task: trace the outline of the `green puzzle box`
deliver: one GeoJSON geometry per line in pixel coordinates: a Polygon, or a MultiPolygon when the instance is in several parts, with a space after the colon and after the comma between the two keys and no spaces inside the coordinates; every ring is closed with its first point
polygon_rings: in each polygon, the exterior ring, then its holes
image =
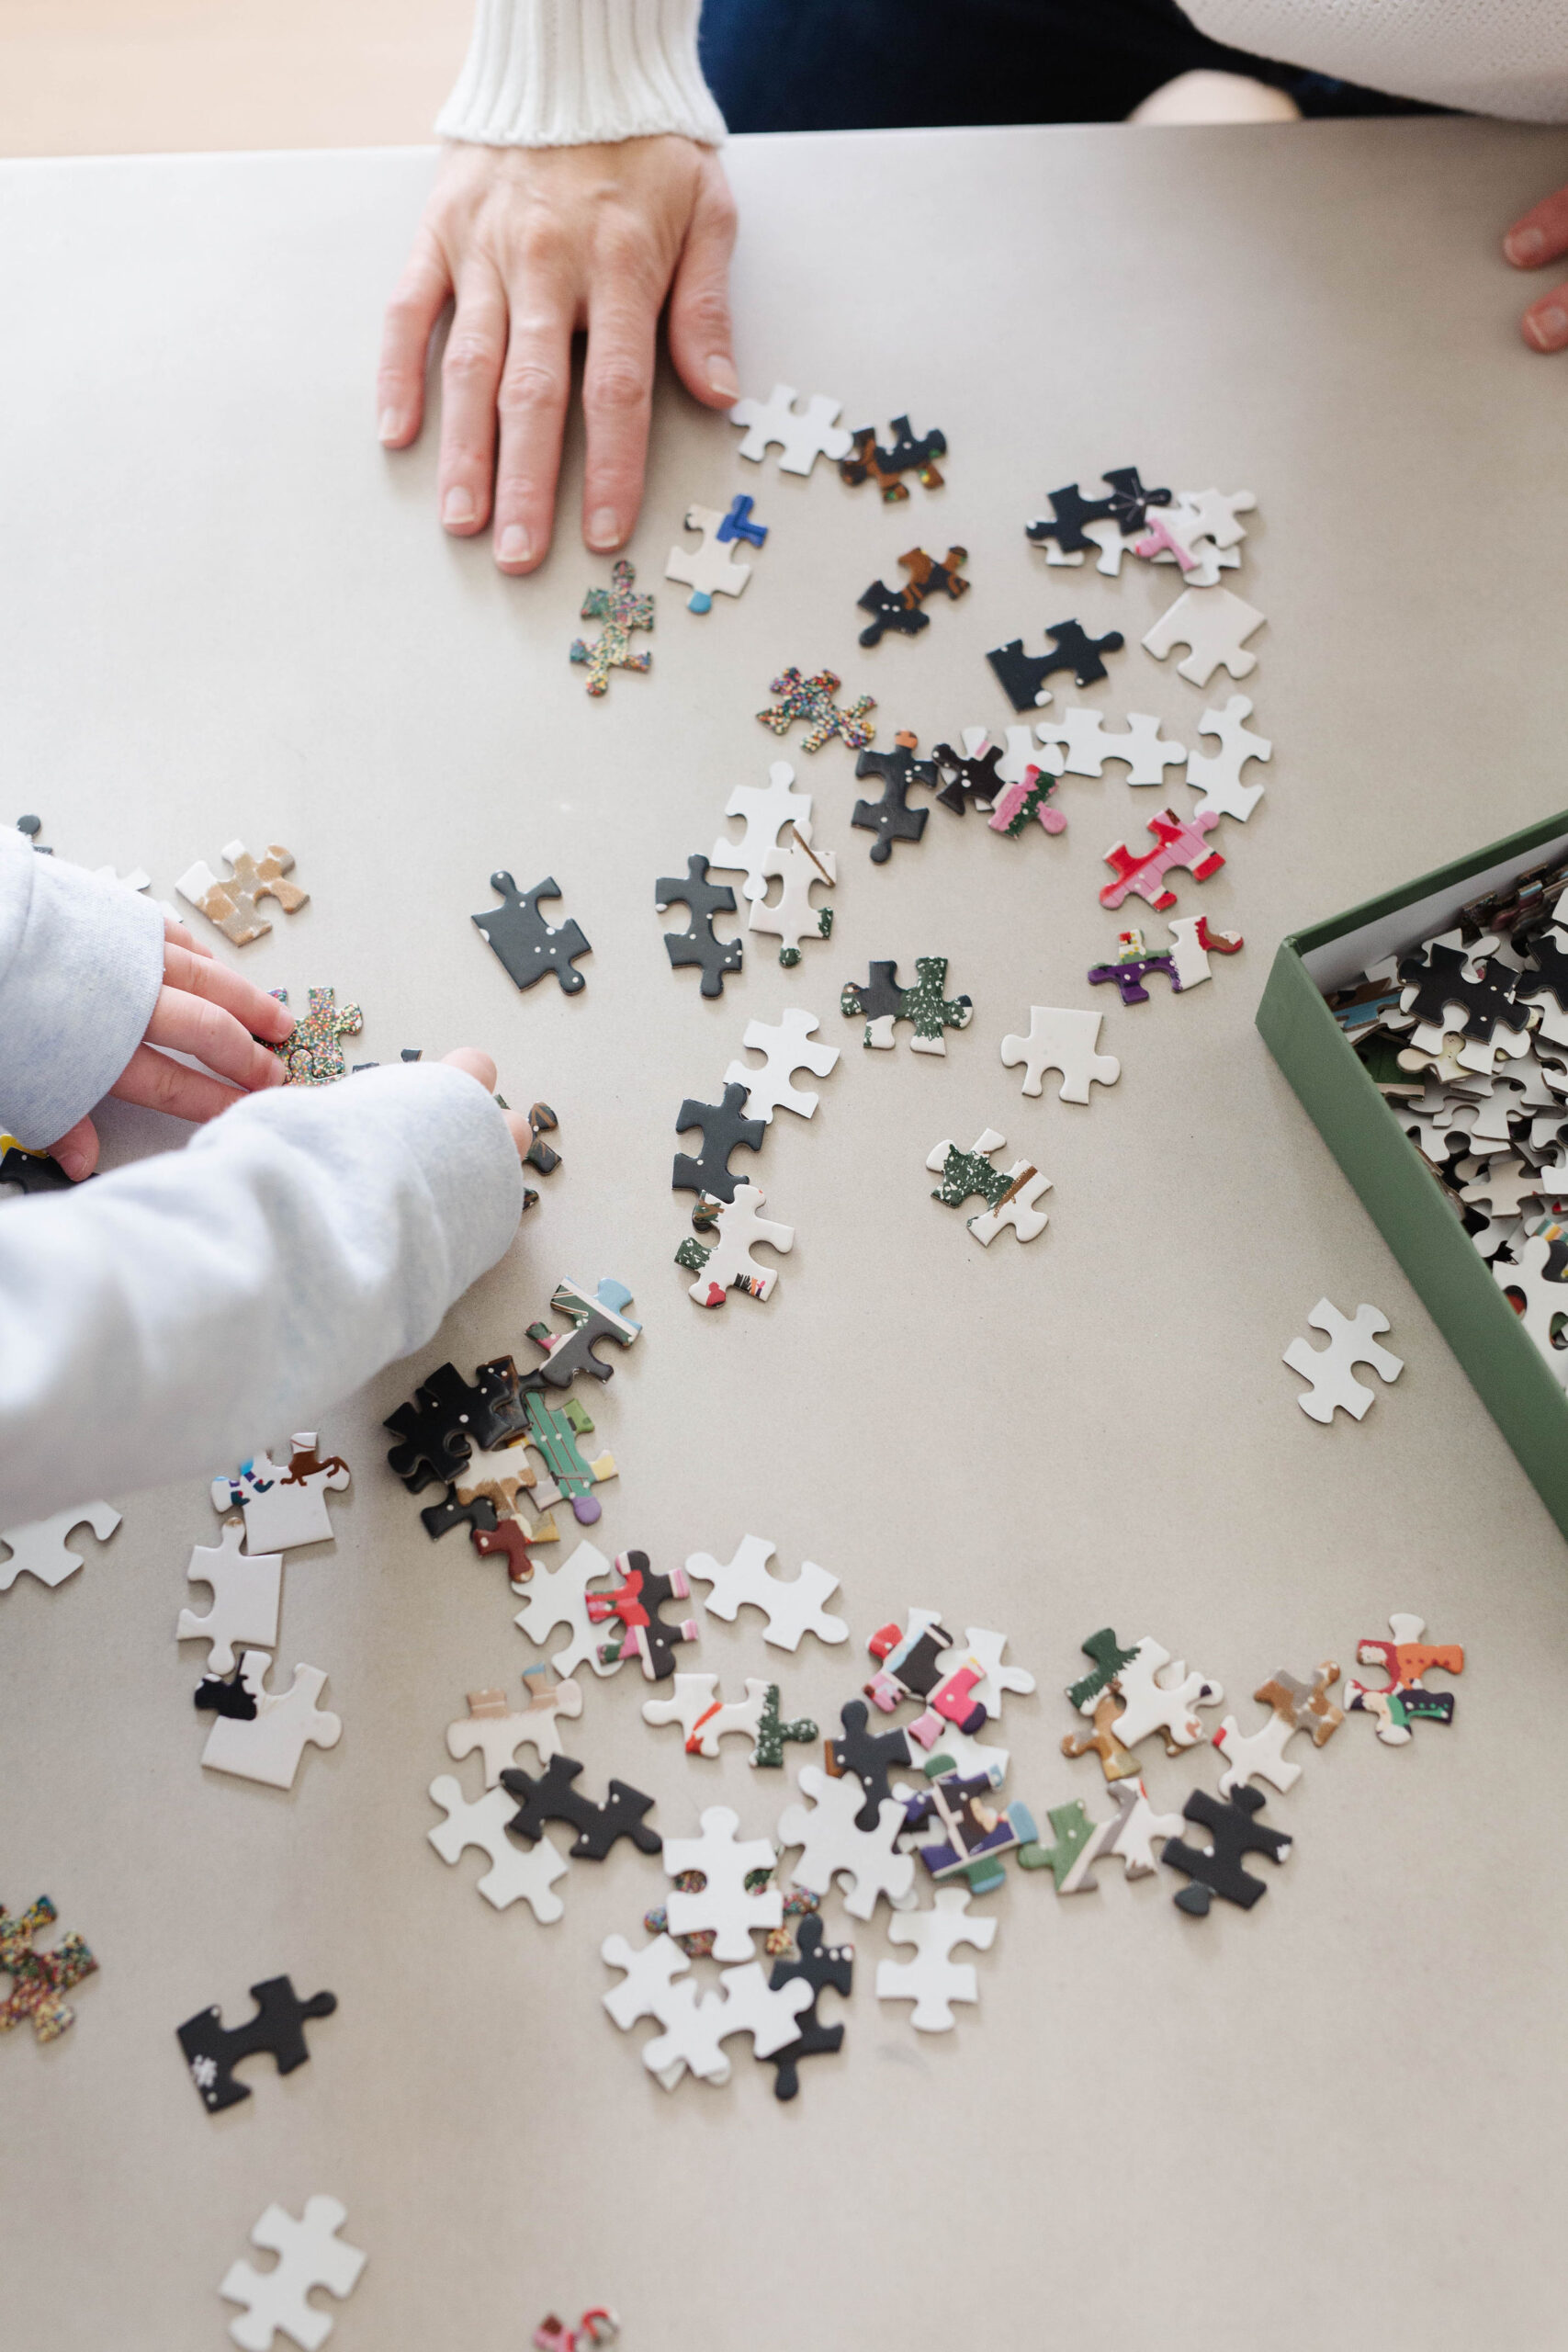
{"type": "Polygon", "coordinates": [[[1325,1002],[1325,993],[1352,982],[1370,962],[1409,949],[1449,926],[1461,907],[1532,868],[1568,856],[1568,810],[1282,940],[1257,1014],[1257,1025],[1304,1107],[1415,1286],[1564,1535],[1568,1537],[1568,1396],[1540,1355],[1325,1002]]]}

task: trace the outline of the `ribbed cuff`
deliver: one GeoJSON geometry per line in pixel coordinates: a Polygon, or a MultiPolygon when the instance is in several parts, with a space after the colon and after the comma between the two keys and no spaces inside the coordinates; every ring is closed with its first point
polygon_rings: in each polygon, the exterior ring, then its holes
{"type": "Polygon", "coordinates": [[[673,133],[716,147],[727,137],[723,119],[702,76],[696,50],[700,0],[478,0],[474,29],[463,73],[434,126],[440,138],[501,146],[562,146],[673,133]]]}

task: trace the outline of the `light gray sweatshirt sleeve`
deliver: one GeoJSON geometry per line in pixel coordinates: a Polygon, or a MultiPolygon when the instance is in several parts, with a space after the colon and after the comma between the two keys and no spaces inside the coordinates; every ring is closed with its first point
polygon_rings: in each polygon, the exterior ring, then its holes
{"type": "Polygon", "coordinates": [[[60,1139],[111,1090],[143,1037],[163,984],[164,920],[160,907],[118,882],[99,879],[52,855],[39,854],[15,829],[0,826],[0,1126],[29,1149],[44,1148],[60,1139]]]}
{"type": "Polygon", "coordinates": [[[325,1089],[282,1088],[248,1098],[197,1132],[184,1149],[151,1158],[66,1193],[39,1194],[0,1209],[0,1528],[27,1522],[71,1504],[197,1474],[212,1475],[308,1426],[382,1366],[428,1340],[452,1302],[507,1250],[522,1208],[519,1157],[501,1111],[472,1077],[437,1063],[369,1069],[325,1089]]]}

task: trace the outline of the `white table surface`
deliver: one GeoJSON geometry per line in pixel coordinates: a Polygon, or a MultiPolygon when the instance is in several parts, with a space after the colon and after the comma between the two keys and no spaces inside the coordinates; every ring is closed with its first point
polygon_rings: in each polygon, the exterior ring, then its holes
{"type": "MultiPolygon", "coordinates": [[[[546,2311],[620,2310],[626,2352],[1104,2338],[1190,2352],[1219,2340],[1313,2346],[1343,2331],[1419,2344],[1546,2343],[1564,2189],[1561,1763],[1551,1729],[1568,1677],[1562,1541],[1251,1027],[1278,938],[1561,806],[1568,374],[1518,342],[1501,227],[1568,170],[1562,135],[1449,121],[1134,133],[1111,128],[738,141],[729,154],[746,228],[736,266],[747,389],[831,389],[852,424],[907,408],[950,440],[947,488],[886,510],[821,469],[808,483],[743,465],[723,419],[661,388],[645,514],[631,552],[660,597],[652,673],[589,703],[565,651],[584,588],[575,437],[558,545],[525,583],[433,519],[434,433],[410,456],[376,446],[370,383],[380,307],[430,180],[425,153],[22,164],[0,170],[0,774],[50,841],[86,864],[148,867],[158,893],[234,835],[293,847],[309,909],[279,919],[243,967],[266,985],[331,984],[367,1010],[361,1057],[488,1043],[511,1101],[556,1105],[565,1163],[503,1265],[323,1429],[355,1469],[333,1546],[290,1559],[280,1654],[326,1668],[339,1747],[308,1753],[291,1795],[202,1774],[198,1649],[175,1649],[188,1550],[216,1523],[202,1485],[129,1499],[124,1526],[71,1582],[0,1601],[2,1899],[49,1892],[101,1958],[73,2033],[40,2051],[26,2031],[0,2048],[0,2276],[17,2339],[65,2352],[197,2352],[228,2340],[215,2291],[269,2201],[339,2196],[369,2258],[342,2349],[520,2346],[546,2311]],[[446,1724],[536,1655],[461,1535],[436,1547],[382,1462],[378,1422],[444,1357],[531,1356],[523,1330],[561,1274],[633,1286],[645,1336],[590,1400],[623,1469],[596,1534],[666,1566],[751,1531],[833,1568],[853,1647],[766,1650],[755,1622],[714,1624],[692,1663],[776,1673],[826,1726],[865,1672],[863,1635],[912,1602],[1006,1630],[1040,1693],[1008,1702],[1009,1794],[1045,1809],[1077,1795],[1105,1810],[1094,1761],[1056,1752],[1082,1636],[1149,1632],[1247,1702],[1411,1609],[1471,1649],[1453,1728],[1399,1753],[1355,1718],[1266,1816],[1297,1834],[1266,1901],[1179,1917],[1170,1875],[1059,1902],[1047,1881],[1015,1877],[953,2034],[921,2038],[872,1994],[886,1912],[855,1929],[846,2047],[784,2106],[735,2043],[728,2087],[663,2094],[604,2015],[605,1934],[637,1932],[663,1881],[628,1849],[572,1870],[558,1926],[477,1897],[425,1843],[446,1724]],[[1247,935],[1198,994],[1124,1011],[1082,978],[1119,927],[1096,903],[1103,848],[1161,804],[1108,770],[1066,781],[1069,831],[1002,844],[941,810],[919,847],[871,866],[837,745],[813,760],[756,725],[769,677],[788,662],[877,696],[878,743],[916,729],[924,744],[1006,712],[982,656],[1075,612],[1131,650],[1085,699],[1152,711],[1189,742],[1201,695],[1136,639],[1177,590],[1170,571],[1047,571],[1021,528],[1048,486],[1134,460],[1159,483],[1247,485],[1261,502],[1237,584],[1269,617],[1244,689],[1277,749],[1260,810],[1181,908],[1247,935]],[[759,1173],[796,1226],[773,1302],[699,1314],[671,1262],[690,1200],[668,1187],[672,1114],[685,1093],[713,1094],[750,1019],[800,1003],[847,1049],[810,1125],[779,1115],[759,1173]],[[789,755],[837,850],[832,941],[782,974],[765,941],[712,1004],[666,967],[651,881],[722,831],[724,801],[789,755]],[[287,2081],[251,2069],[255,2096],[212,2120],[189,2088],[174,2028],[210,2000],[242,2018],[252,1980],[288,1971],[338,2012],[287,2081]],[[495,866],[555,875],[593,944],[585,993],[516,994],[468,922],[495,866]],[[1309,1421],[1283,1347],[1322,1291],[1391,1317],[1405,1374],[1359,1427],[1309,1421]],[[1000,1126],[1055,1182],[1043,1238],[985,1252],[927,1195],[937,1138],[1000,1126]],[[944,953],[978,1012],[944,1059],[863,1054],[839,986],[874,957],[944,953]],[[997,1056],[1031,1001],[1100,1004],[1122,1083],[1085,1110],[1021,1095],[997,1056]],[[684,504],[751,490],[771,537],[746,597],[703,621],[660,574],[684,504]],[[969,548],[974,592],[916,641],[860,652],[853,597],[915,539],[969,548]]],[[[570,1744],[653,1793],[666,1831],[689,1834],[700,1804],[733,1802],[747,1835],[773,1828],[787,1778],[698,1762],[639,1723],[636,1668],[595,1686],[570,1744]]],[[[152,1117],[107,1119],[111,1158],[179,1139],[152,1117]]],[[[1161,1807],[1216,1770],[1150,1758],[1161,1807]]]]}

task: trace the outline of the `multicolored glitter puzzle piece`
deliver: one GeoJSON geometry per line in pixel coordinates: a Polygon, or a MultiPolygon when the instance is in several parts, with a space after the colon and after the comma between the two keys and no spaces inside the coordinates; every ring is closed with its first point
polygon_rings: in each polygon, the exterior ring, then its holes
{"type": "MultiPolygon", "coordinates": [[[[340,1040],[357,1034],[363,1029],[363,1014],[356,1003],[337,1008],[334,989],[310,989],[308,994],[309,1012],[297,1021],[291,1036],[271,1048],[285,1067],[286,1084],[320,1085],[336,1081],[346,1076],[346,1065],[340,1040]]],[[[287,989],[269,991],[279,1001],[288,1005],[287,989]]]]}

